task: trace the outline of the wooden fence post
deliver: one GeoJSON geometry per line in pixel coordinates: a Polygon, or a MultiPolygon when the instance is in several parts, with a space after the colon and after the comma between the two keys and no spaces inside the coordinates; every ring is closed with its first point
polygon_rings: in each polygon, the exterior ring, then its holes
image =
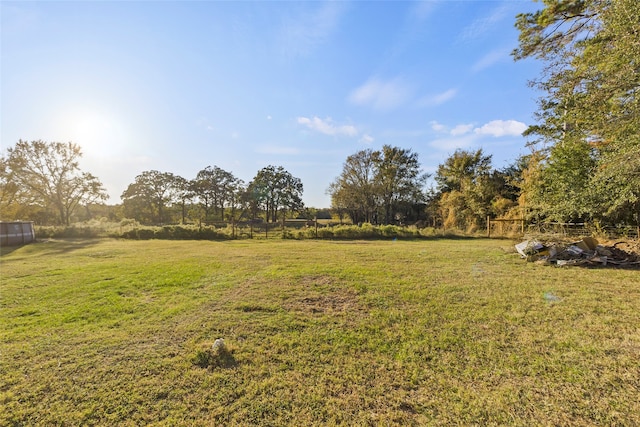
{"type": "Polygon", "coordinates": [[[487,216],[487,237],[490,238],[491,236],[491,220],[490,216],[487,216]]]}

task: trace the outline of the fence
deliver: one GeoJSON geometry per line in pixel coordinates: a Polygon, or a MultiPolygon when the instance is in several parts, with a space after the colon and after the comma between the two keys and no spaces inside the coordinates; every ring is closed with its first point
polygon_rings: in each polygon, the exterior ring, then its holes
{"type": "Polygon", "coordinates": [[[629,225],[623,224],[616,226],[600,226],[596,224],[588,223],[571,223],[549,222],[547,223],[537,223],[528,225],[527,230],[528,233],[553,234],[564,236],[583,236],[598,235],[605,236],[609,238],[623,238],[640,239],[640,226],[636,225],[629,225]]]}
{"type": "Polygon", "coordinates": [[[324,226],[316,219],[309,220],[305,219],[287,219],[283,221],[273,222],[266,222],[262,220],[239,221],[233,222],[226,222],[214,221],[216,222],[203,221],[201,225],[219,228],[232,228],[232,237],[239,238],[247,238],[262,237],[266,238],[275,237],[281,237],[284,232],[291,229],[299,230],[304,228],[313,229],[316,237],[318,234],[318,228],[324,226]]]}
{"type": "Polygon", "coordinates": [[[631,238],[640,239],[640,226],[636,225],[601,226],[591,223],[572,223],[546,222],[526,224],[526,220],[522,218],[510,219],[502,219],[504,218],[493,219],[487,216],[487,237],[498,235],[503,236],[517,234],[541,234],[565,236],[569,237],[574,236],[578,237],[583,236],[599,235],[611,238],[631,238]],[[506,227],[505,228],[505,224],[510,224],[506,227]]]}

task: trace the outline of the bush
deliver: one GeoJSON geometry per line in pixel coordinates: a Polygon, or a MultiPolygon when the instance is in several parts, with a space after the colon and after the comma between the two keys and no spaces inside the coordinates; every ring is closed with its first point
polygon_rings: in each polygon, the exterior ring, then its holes
{"type": "MultiPolygon", "coordinates": [[[[107,237],[140,240],[156,239],[175,240],[225,240],[233,238],[233,228],[229,226],[225,228],[216,228],[212,226],[201,227],[194,225],[167,225],[159,227],[147,226],[142,226],[134,220],[125,219],[118,223],[107,223],[100,221],[81,223],[67,227],[36,227],[36,237],[41,238],[86,238],[107,237]]],[[[337,239],[352,240],[365,239],[433,237],[440,233],[433,228],[418,229],[416,226],[404,227],[393,225],[375,225],[368,223],[359,225],[339,225],[312,227],[306,227],[301,229],[287,228],[281,231],[273,229],[269,231],[269,238],[296,239],[337,239]]],[[[248,228],[236,227],[236,238],[249,238],[249,232],[248,228]]],[[[259,238],[263,233],[256,229],[253,236],[259,238]]]]}
{"type": "MultiPolygon", "coordinates": [[[[334,238],[334,233],[332,229],[328,228],[319,228],[317,234],[318,238],[323,239],[330,239],[334,238]]],[[[315,238],[315,230],[311,230],[313,231],[313,235],[315,238]]]]}
{"type": "Polygon", "coordinates": [[[206,227],[202,228],[185,226],[164,226],[160,227],[146,227],[136,228],[122,232],[111,237],[119,237],[127,239],[143,240],[154,239],[177,240],[218,240],[230,238],[230,235],[217,231],[211,227],[206,227]]]}
{"type": "MultiPolygon", "coordinates": [[[[282,239],[295,239],[296,237],[292,231],[286,229],[282,231],[281,236],[282,239]]],[[[296,235],[299,236],[299,234],[296,235]]]]}
{"type": "Polygon", "coordinates": [[[104,231],[99,228],[95,228],[86,226],[74,226],[39,226],[35,227],[35,233],[38,238],[89,238],[102,237],[106,235],[104,231]]]}
{"type": "Polygon", "coordinates": [[[135,229],[136,234],[136,238],[139,239],[143,240],[150,239],[154,238],[156,232],[152,229],[143,228],[141,229],[135,229]]]}

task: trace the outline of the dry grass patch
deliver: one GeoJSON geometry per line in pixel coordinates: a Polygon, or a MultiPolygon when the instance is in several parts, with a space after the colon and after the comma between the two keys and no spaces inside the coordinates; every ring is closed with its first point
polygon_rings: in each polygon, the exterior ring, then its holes
{"type": "Polygon", "coordinates": [[[334,278],[330,276],[305,276],[299,279],[299,287],[305,290],[304,294],[293,297],[285,301],[283,305],[286,310],[297,312],[316,314],[338,315],[347,313],[353,314],[367,310],[360,300],[359,296],[356,290],[347,288],[342,285],[334,278]]]}

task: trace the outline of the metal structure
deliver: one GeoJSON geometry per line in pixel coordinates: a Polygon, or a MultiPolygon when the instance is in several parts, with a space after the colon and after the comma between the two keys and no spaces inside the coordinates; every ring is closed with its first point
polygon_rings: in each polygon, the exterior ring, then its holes
{"type": "Polygon", "coordinates": [[[21,245],[35,241],[35,236],[34,223],[30,221],[13,221],[11,222],[0,222],[0,246],[8,246],[21,245]]]}

